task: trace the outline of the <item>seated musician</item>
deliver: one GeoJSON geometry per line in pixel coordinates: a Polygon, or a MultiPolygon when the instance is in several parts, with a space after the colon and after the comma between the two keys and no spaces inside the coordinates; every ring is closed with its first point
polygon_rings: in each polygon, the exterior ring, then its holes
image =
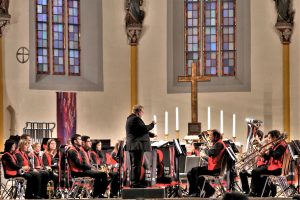
{"type": "MultiPolygon", "coordinates": [[[[222,142],[222,137],[220,133],[216,130],[207,131],[209,132],[209,139],[213,146],[206,150],[206,154],[208,155],[208,164],[207,166],[199,167],[195,167],[190,170],[187,175],[189,184],[189,195],[193,197],[198,196],[200,192],[199,188],[202,188],[204,183],[204,178],[199,178],[200,175],[212,175],[217,174],[221,172],[221,163],[222,159],[221,159],[224,154],[225,150],[225,145],[223,141],[222,142]]],[[[204,187],[205,193],[205,197],[209,197],[213,195],[215,191],[215,189],[208,183],[206,183],[204,187]]]]}
{"type": "MultiPolygon", "coordinates": [[[[70,167],[72,177],[82,177],[87,176],[95,179],[94,184],[93,197],[96,198],[104,198],[103,194],[105,193],[107,186],[107,177],[106,173],[97,170],[91,165],[89,157],[85,150],[82,147],[82,142],[81,135],[77,134],[75,134],[71,139],[72,145],[69,149],[67,153],[68,162],[70,167]]],[[[91,143],[90,138],[87,142],[87,143],[91,143]]]]}
{"type": "Polygon", "coordinates": [[[15,155],[16,148],[16,144],[14,140],[8,139],[7,141],[6,139],[4,153],[2,157],[3,166],[4,172],[4,177],[8,179],[8,178],[19,177],[24,177],[27,181],[25,196],[26,199],[37,199],[41,198],[39,195],[39,186],[37,183],[38,180],[40,180],[38,176],[40,175],[37,173],[30,172],[30,167],[26,165],[27,166],[24,165],[22,166],[18,164],[17,159],[15,155]]]}
{"type": "Polygon", "coordinates": [[[200,152],[196,149],[195,148],[194,144],[193,143],[191,144],[192,143],[187,143],[186,145],[185,143],[186,151],[186,155],[189,156],[200,156],[200,152]]]}
{"type": "Polygon", "coordinates": [[[30,169],[26,170],[24,175],[27,176],[31,176],[36,178],[34,178],[35,180],[30,184],[38,185],[38,187],[35,194],[39,197],[44,198],[48,198],[47,191],[47,187],[49,175],[46,171],[40,171],[34,168],[34,167],[30,161],[29,156],[28,158],[27,152],[29,147],[29,143],[27,140],[21,139],[18,146],[19,148],[15,153],[17,160],[18,165],[21,166],[28,166],[29,168],[30,169]]]}
{"type": "MultiPolygon", "coordinates": [[[[261,196],[262,191],[265,183],[266,178],[265,177],[261,177],[261,175],[273,175],[277,176],[281,174],[282,170],[282,167],[283,157],[287,146],[284,140],[285,139],[281,139],[281,135],[279,131],[277,130],[273,130],[269,132],[268,133],[268,142],[272,142],[272,146],[269,148],[264,148],[268,151],[264,152],[260,152],[262,157],[267,161],[265,165],[262,165],[252,170],[252,172],[251,191],[250,196],[261,196]]],[[[275,185],[271,185],[272,196],[276,196],[276,187],[275,185]]]]}
{"type": "Polygon", "coordinates": [[[91,162],[101,171],[108,173],[110,180],[111,187],[110,188],[110,198],[117,197],[120,186],[119,185],[119,174],[118,172],[108,171],[108,167],[107,164],[111,164],[110,158],[109,160],[107,160],[106,155],[102,150],[102,145],[101,141],[97,140],[92,145],[92,147],[90,153],[91,162]]]}
{"type": "Polygon", "coordinates": [[[57,188],[59,179],[58,174],[58,157],[57,144],[55,140],[53,139],[49,139],[47,142],[45,150],[43,155],[42,158],[43,165],[49,172],[50,177],[48,178],[53,181],[54,185],[54,191],[57,188]]]}
{"type": "MultiPolygon", "coordinates": [[[[248,181],[248,177],[251,177],[251,173],[244,169],[239,173],[239,174],[242,186],[242,189],[245,194],[249,194],[250,190],[249,184],[248,181]]],[[[254,147],[254,149],[259,149],[262,145],[263,147],[264,140],[263,142],[264,137],[264,133],[260,130],[257,130],[256,134],[252,142],[252,144],[254,147]]],[[[258,167],[265,164],[264,160],[262,158],[258,157],[257,156],[256,160],[252,161],[256,163],[256,167],[258,167]]],[[[250,165],[252,165],[252,163],[247,163],[250,165]]]]}

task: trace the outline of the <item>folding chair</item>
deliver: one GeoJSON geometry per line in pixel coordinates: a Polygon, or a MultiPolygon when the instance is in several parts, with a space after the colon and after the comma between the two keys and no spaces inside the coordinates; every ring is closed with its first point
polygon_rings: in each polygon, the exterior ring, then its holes
{"type": "MultiPolygon", "coordinates": [[[[291,162],[290,162],[292,158],[290,154],[289,154],[287,150],[284,155],[283,161],[282,174],[278,176],[270,175],[262,175],[262,177],[267,177],[262,192],[261,197],[262,197],[267,194],[265,194],[267,186],[271,186],[271,184],[274,184],[277,189],[277,192],[275,196],[278,197],[282,195],[285,197],[289,197],[294,195],[297,191],[296,191],[295,187],[292,186],[288,184],[287,177],[289,173],[289,169],[291,162]]],[[[271,194],[271,189],[267,195],[268,196],[272,195],[271,194]]]]}
{"type": "Polygon", "coordinates": [[[210,183],[212,182],[214,183],[214,187],[216,191],[216,197],[218,197],[222,195],[226,192],[226,188],[224,187],[222,181],[220,180],[224,180],[225,168],[226,170],[227,163],[228,153],[229,152],[225,151],[221,161],[221,170],[219,174],[211,175],[203,175],[199,176],[199,178],[203,177],[205,179],[202,187],[200,191],[200,197],[205,197],[205,193],[204,189],[206,182],[210,183]]]}

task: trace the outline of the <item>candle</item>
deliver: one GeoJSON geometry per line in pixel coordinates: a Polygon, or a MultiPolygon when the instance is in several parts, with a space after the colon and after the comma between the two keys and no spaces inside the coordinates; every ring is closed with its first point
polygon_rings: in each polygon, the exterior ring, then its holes
{"type": "Polygon", "coordinates": [[[176,131],[179,131],[179,110],[177,106],[176,109],[176,131]]]}
{"type": "MultiPolygon", "coordinates": [[[[155,123],[153,131],[155,135],[156,133],[157,135],[157,124],[156,125],[155,123]]],[[[157,116],[155,114],[153,117],[153,121],[156,123],[157,123],[157,116]]]]}
{"type": "Polygon", "coordinates": [[[166,110],[165,115],[165,135],[168,135],[168,113],[166,110]]]}
{"type": "Polygon", "coordinates": [[[207,129],[210,130],[211,128],[211,111],[210,107],[208,107],[207,114],[207,118],[208,122],[207,129]]]}
{"type": "Polygon", "coordinates": [[[223,134],[223,110],[221,110],[220,113],[220,133],[223,134]]]}
{"type": "Polygon", "coordinates": [[[237,115],[233,114],[233,127],[232,132],[233,130],[232,135],[233,133],[233,138],[237,137],[236,136],[236,116],[237,115]]]}

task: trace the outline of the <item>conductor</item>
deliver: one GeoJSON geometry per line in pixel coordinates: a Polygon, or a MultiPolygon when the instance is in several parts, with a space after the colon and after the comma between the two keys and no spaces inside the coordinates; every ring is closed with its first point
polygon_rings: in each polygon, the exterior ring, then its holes
{"type": "Polygon", "coordinates": [[[156,137],[155,133],[148,132],[154,128],[155,122],[153,121],[149,125],[145,125],[145,124],[141,118],[144,113],[144,107],[140,105],[135,105],[132,110],[132,114],[127,117],[126,126],[126,147],[129,152],[130,156],[131,170],[131,178],[130,176],[131,183],[131,187],[136,188],[144,188],[145,186],[141,184],[140,177],[143,157],[144,152],[151,150],[150,141],[150,137],[156,137]]]}

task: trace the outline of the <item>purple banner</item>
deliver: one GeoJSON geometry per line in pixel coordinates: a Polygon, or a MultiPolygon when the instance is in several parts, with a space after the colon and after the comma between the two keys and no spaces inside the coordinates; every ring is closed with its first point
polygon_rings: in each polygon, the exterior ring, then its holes
{"type": "Polygon", "coordinates": [[[76,132],[76,93],[68,92],[57,92],[57,136],[61,144],[66,144],[68,139],[70,139],[76,132]]]}

